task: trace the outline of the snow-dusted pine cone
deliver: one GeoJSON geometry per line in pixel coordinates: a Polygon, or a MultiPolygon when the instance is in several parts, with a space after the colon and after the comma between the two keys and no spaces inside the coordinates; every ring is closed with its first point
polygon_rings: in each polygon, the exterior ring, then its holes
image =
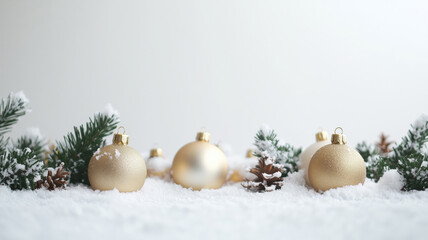
{"type": "Polygon", "coordinates": [[[63,188],[68,184],[68,180],[65,179],[71,174],[67,171],[63,171],[64,163],[61,163],[60,166],[53,170],[55,174],[53,174],[52,170],[48,170],[48,174],[41,179],[36,182],[36,189],[38,189],[44,187],[48,189],[49,190],[54,190],[58,188],[63,188]]]}
{"type": "Polygon", "coordinates": [[[283,180],[282,173],[283,171],[280,165],[274,164],[272,160],[266,157],[259,159],[259,164],[254,168],[250,169],[250,173],[252,173],[258,177],[256,179],[252,180],[245,179],[242,186],[250,190],[255,191],[271,191],[276,190],[281,188],[283,184],[283,180]]]}

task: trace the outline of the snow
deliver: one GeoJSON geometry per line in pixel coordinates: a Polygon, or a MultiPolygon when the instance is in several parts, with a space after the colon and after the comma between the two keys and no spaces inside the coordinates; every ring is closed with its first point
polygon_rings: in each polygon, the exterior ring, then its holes
{"type": "Polygon", "coordinates": [[[118,110],[113,107],[112,104],[108,103],[108,105],[107,103],[104,109],[104,112],[103,113],[109,116],[116,115],[116,116],[120,116],[118,110]]]}
{"type": "Polygon", "coordinates": [[[33,128],[27,128],[26,131],[26,135],[33,138],[43,139],[44,138],[39,128],[31,127],[33,128]]]}
{"type": "Polygon", "coordinates": [[[96,191],[84,186],[71,186],[68,190],[52,191],[43,190],[29,191],[12,191],[4,186],[0,186],[0,239],[59,239],[104,239],[255,239],[346,239],[426,239],[426,223],[428,219],[428,191],[401,192],[399,188],[401,179],[394,172],[390,172],[376,184],[368,179],[364,185],[351,186],[330,190],[322,194],[306,188],[302,171],[290,175],[285,181],[281,190],[265,193],[255,193],[244,190],[239,183],[225,186],[216,190],[191,191],[175,184],[158,179],[148,178],[144,186],[140,191],[132,193],[120,193],[116,190],[103,192],[96,191]]]}
{"type": "Polygon", "coordinates": [[[423,114],[414,122],[413,127],[418,128],[423,128],[425,127],[427,122],[428,122],[428,115],[424,114],[423,114]]]}
{"type": "Polygon", "coordinates": [[[404,185],[404,178],[394,169],[395,170],[390,170],[384,173],[383,177],[380,180],[379,178],[378,184],[380,188],[384,189],[388,189],[397,191],[401,190],[404,185]]]}
{"type": "Polygon", "coordinates": [[[171,168],[172,162],[170,159],[162,157],[151,157],[153,158],[149,158],[146,162],[146,165],[147,169],[156,172],[161,172],[165,171],[169,168],[171,168]]]}
{"type": "Polygon", "coordinates": [[[120,156],[120,151],[119,153],[118,149],[115,149],[115,158],[119,158],[120,156]]]}
{"type": "Polygon", "coordinates": [[[14,93],[15,92],[11,92],[11,97],[15,99],[19,99],[25,104],[23,105],[27,105],[29,102],[28,98],[25,95],[23,91],[21,91],[14,93]]]}

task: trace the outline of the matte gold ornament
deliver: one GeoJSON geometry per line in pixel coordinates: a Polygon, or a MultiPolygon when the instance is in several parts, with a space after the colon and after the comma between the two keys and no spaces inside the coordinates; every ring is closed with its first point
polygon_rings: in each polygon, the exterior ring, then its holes
{"type": "Polygon", "coordinates": [[[147,161],[147,173],[149,177],[156,177],[164,179],[169,179],[170,177],[171,162],[167,159],[164,157],[163,152],[161,148],[153,148],[155,149],[151,149],[149,158],[147,161]]]}
{"type": "Polygon", "coordinates": [[[200,190],[204,188],[214,189],[219,188],[223,185],[226,179],[228,171],[228,167],[226,158],[223,152],[219,148],[214,145],[209,143],[210,135],[208,132],[199,132],[196,137],[196,141],[187,144],[178,151],[174,158],[172,166],[172,174],[174,182],[181,185],[186,188],[191,188],[194,190],[200,190]]]}
{"type": "Polygon", "coordinates": [[[346,145],[346,137],[343,133],[342,128],[338,127],[332,135],[331,144],[325,146],[319,149],[313,156],[310,162],[308,174],[310,183],[313,188],[318,191],[326,191],[333,188],[336,188],[348,185],[355,185],[364,183],[366,175],[366,167],[362,156],[354,149],[346,145]],[[340,134],[335,133],[338,129],[342,130],[340,134]]]}
{"type": "Polygon", "coordinates": [[[129,136],[125,134],[125,129],[121,126],[113,138],[113,143],[98,150],[91,159],[88,168],[88,175],[91,186],[94,190],[100,190],[102,191],[116,189],[121,192],[131,192],[141,189],[145,181],[147,173],[145,162],[140,153],[128,146],[129,136]],[[120,134],[119,131],[122,127],[124,133],[120,134]]]}
{"type": "Polygon", "coordinates": [[[325,146],[329,144],[331,142],[329,141],[328,140],[328,133],[325,131],[321,131],[317,133],[316,134],[316,142],[311,145],[304,150],[299,157],[299,161],[300,163],[299,168],[300,170],[304,170],[304,176],[306,183],[306,184],[310,186],[310,184],[308,176],[308,170],[310,161],[313,156],[320,148],[325,146]]]}

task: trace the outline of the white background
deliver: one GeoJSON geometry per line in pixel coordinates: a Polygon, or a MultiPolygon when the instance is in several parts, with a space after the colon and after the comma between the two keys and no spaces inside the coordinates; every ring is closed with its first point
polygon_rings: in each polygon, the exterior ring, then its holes
{"type": "Polygon", "coordinates": [[[184,0],[122,1],[13,1],[0,0],[0,94],[3,98],[11,91],[23,90],[29,99],[33,112],[23,118],[13,130],[13,137],[23,133],[27,127],[39,127],[44,135],[53,140],[59,139],[76,125],[86,122],[94,112],[101,111],[106,103],[110,103],[121,112],[122,123],[131,137],[130,145],[141,151],[147,151],[157,142],[171,158],[184,143],[192,140],[200,127],[206,127],[212,134],[214,142],[229,143],[236,153],[243,155],[252,142],[254,135],[261,123],[269,123],[285,141],[297,146],[306,146],[314,142],[314,134],[320,126],[331,131],[337,126],[342,126],[352,146],[363,139],[373,143],[381,132],[391,135],[392,139],[399,141],[414,120],[428,110],[428,5],[426,1],[285,1],[195,1],[184,0]]]}

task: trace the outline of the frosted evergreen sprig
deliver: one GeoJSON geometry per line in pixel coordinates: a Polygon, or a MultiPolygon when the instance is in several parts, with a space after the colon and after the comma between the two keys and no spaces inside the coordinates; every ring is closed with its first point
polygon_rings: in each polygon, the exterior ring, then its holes
{"type": "Polygon", "coordinates": [[[46,141],[43,137],[35,135],[28,134],[20,137],[12,144],[13,148],[18,149],[27,149],[25,148],[31,149],[32,153],[34,156],[34,158],[42,162],[44,162],[45,158],[45,153],[47,149],[46,145],[46,141]]]}
{"type": "Polygon", "coordinates": [[[116,129],[119,122],[119,118],[116,112],[110,112],[103,113],[98,113],[85,124],[80,125],[80,127],[74,127],[74,131],[67,134],[64,138],[62,142],[58,142],[55,150],[49,157],[48,165],[53,168],[58,167],[63,161],[66,170],[71,172],[70,179],[70,183],[83,183],[89,185],[88,172],[88,165],[91,158],[96,150],[105,145],[105,137],[112,134],[114,129],[116,129]]]}
{"type": "Polygon", "coordinates": [[[35,184],[42,176],[45,169],[43,162],[36,158],[36,155],[32,152],[30,148],[26,148],[22,149],[15,148],[0,155],[0,184],[9,186],[12,190],[31,189],[35,189],[35,184]]]}
{"type": "Polygon", "coordinates": [[[266,158],[266,161],[272,161],[278,167],[280,166],[283,170],[282,176],[285,177],[289,174],[297,171],[298,169],[297,165],[298,157],[301,153],[301,149],[296,149],[292,146],[288,144],[281,144],[279,139],[277,138],[277,134],[271,129],[266,126],[264,126],[256,133],[254,145],[257,147],[253,155],[259,158],[266,158]]]}
{"type": "Polygon", "coordinates": [[[358,151],[363,158],[366,164],[366,176],[367,178],[375,180],[377,182],[387,169],[387,166],[385,166],[386,161],[381,157],[381,153],[377,147],[373,145],[364,142],[357,144],[356,150],[358,151]]]}
{"type": "Polygon", "coordinates": [[[412,127],[408,132],[407,136],[403,137],[400,144],[393,148],[393,152],[390,157],[381,160],[391,169],[395,169],[405,178],[404,190],[424,190],[428,188],[428,116],[422,116],[412,127]]]}
{"type": "Polygon", "coordinates": [[[2,98],[0,105],[0,137],[9,131],[10,131],[11,127],[18,122],[19,117],[23,116],[28,111],[26,108],[28,101],[22,91],[17,93],[10,93],[7,98],[2,98]]]}

